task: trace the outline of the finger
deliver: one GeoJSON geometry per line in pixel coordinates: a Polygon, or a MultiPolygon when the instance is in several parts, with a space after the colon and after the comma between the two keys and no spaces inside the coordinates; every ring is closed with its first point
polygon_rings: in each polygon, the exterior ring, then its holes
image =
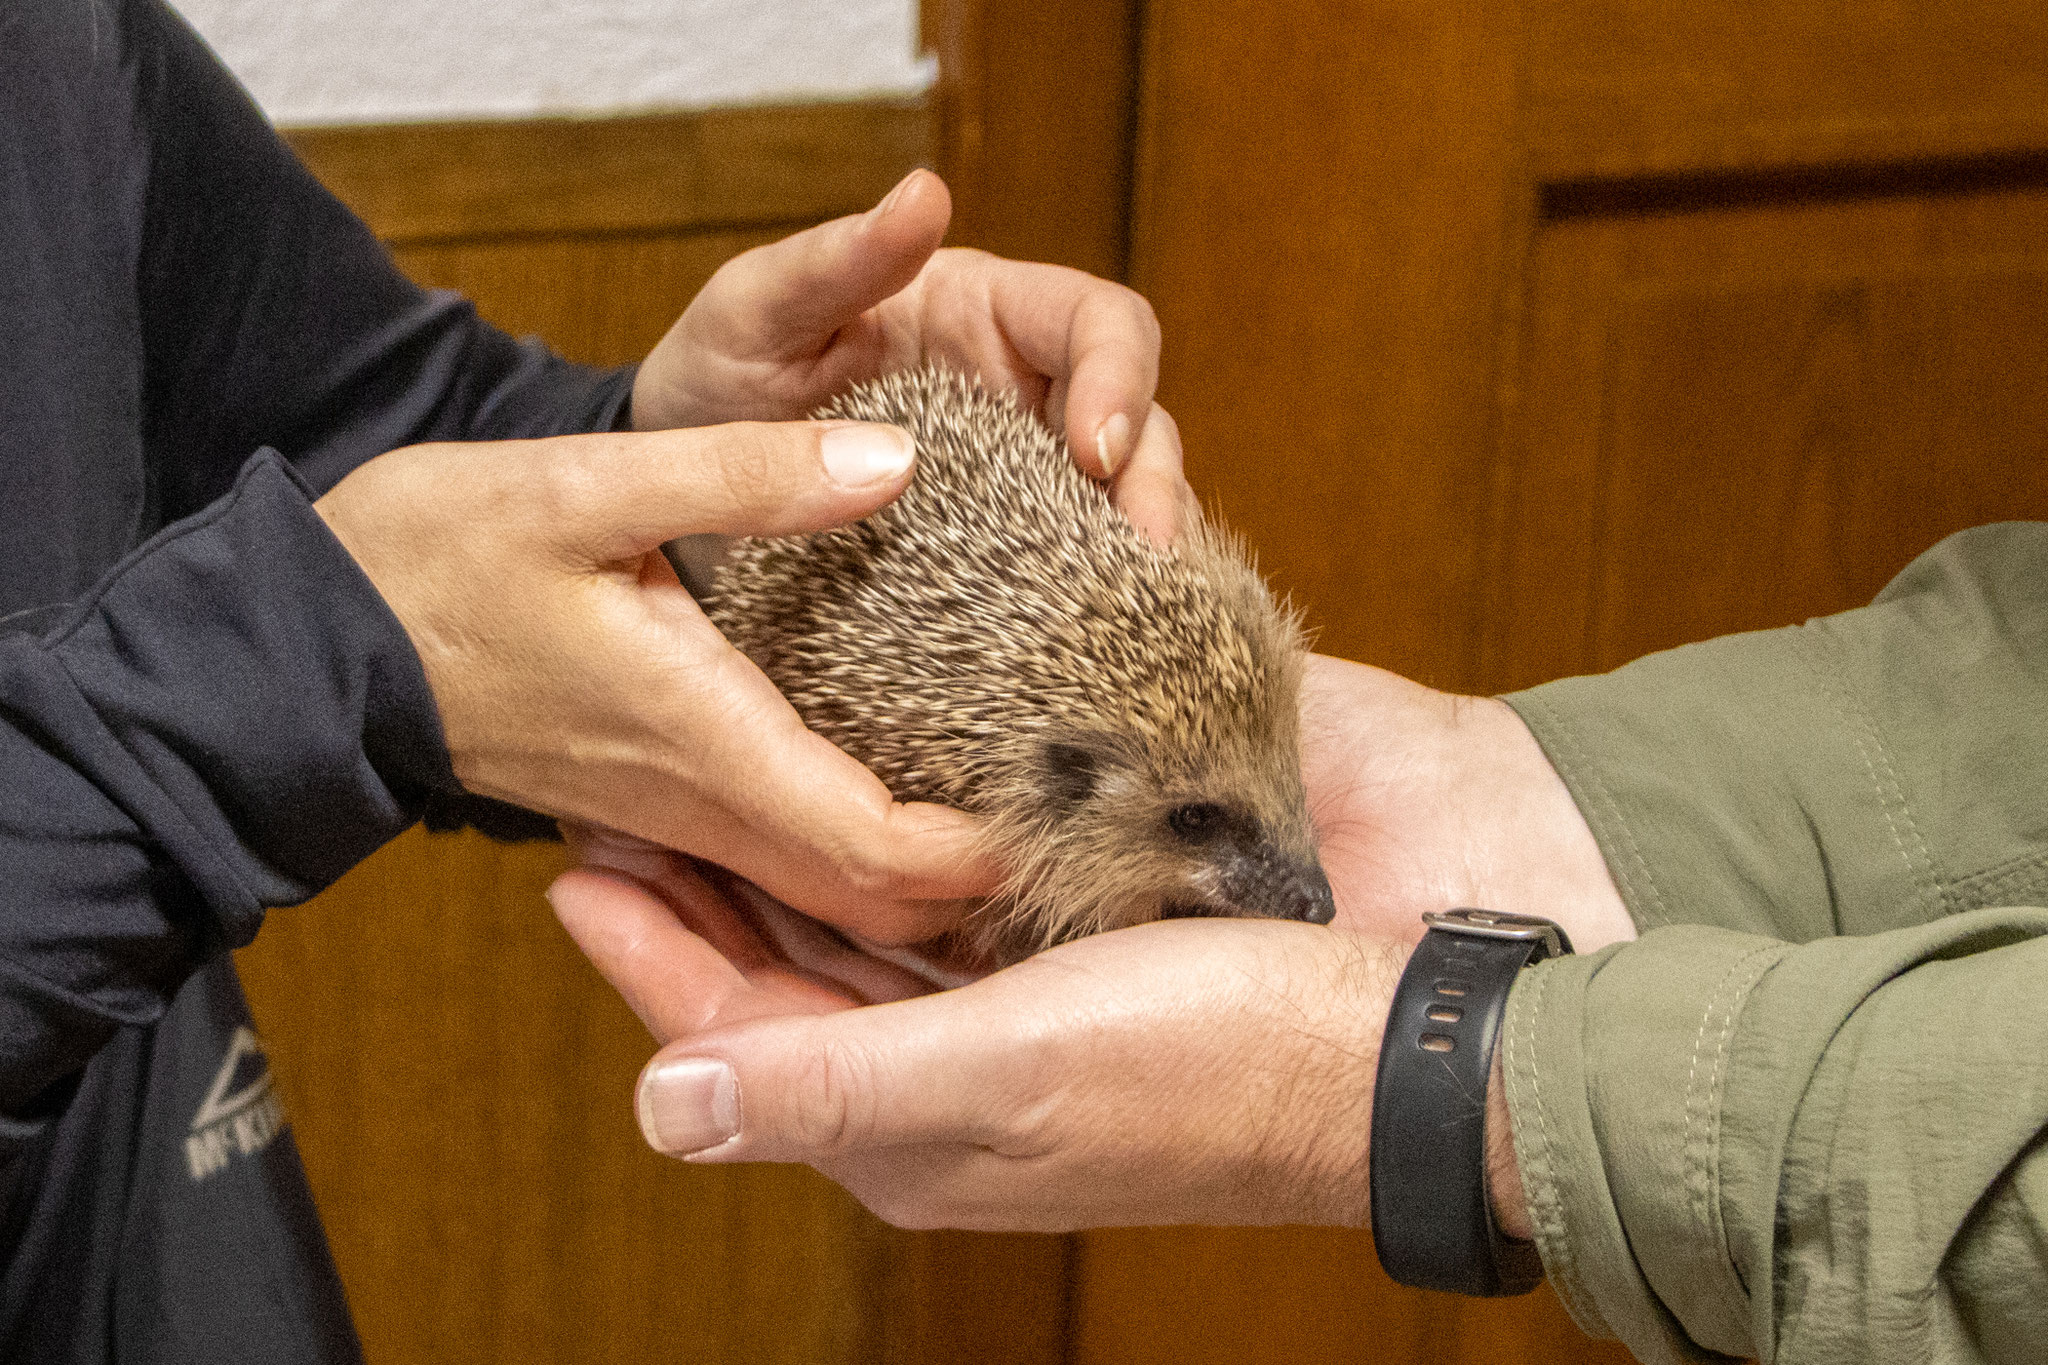
{"type": "MultiPolygon", "coordinates": [[[[747,881],[719,868],[615,831],[573,825],[567,832],[570,845],[584,869],[613,872],[659,899],[678,922],[727,961],[756,988],[801,977],[824,987],[841,1003],[871,1004],[928,993],[932,985],[909,971],[872,956],[823,925],[781,904],[747,881]]],[[[701,1030],[716,1021],[681,1021],[701,1030]]],[[[573,882],[566,893],[574,905],[579,892],[573,882]]],[[[741,1016],[726,1012],[719,1020],[728,1023],[741,1016]]]]}
{"type": "Polygon", "coordinates": [[[669,872],[677,855],[660,844],[609,828],[570,821],[561,821],[560,826],[565,843],[580,865],[621,873],[631,879],[652,883],[669,872]]]}
{"type": "Polygon", "coordinates": [[[528,444],[522,465],[510,474],[534,516],[544,518],[557,541],[581,559],[612,564],[637,558],[667,541],[691,534],[784,535],[834,526],[866,515],[897,496],[907,484],[916,452],[910,436],[895,426],[858,422],[741,423],[646,433],[614,433],[554,438],[528,444]]]}
{"type": "Polygon", "coordinates": [[[1160,331],[1149,303],[1134,291],[1075,270],[989,258],[986,262],[990,303],[1003,333],[1025,363],[1064,387],[1064,404],[1048,418],[1064,430],[1078,465],[1095,477],[1110,478],[1130,455],[1146,424],[1158,378],[1160,331]]]}
{"type": "MultiPolygon", "coordinates": [[[[676,902],[619,875],[577,868],[559,877],[546,893],[566,931],[659,1041],[686,1039],[716,1027],[766,1015],[809,1014],[844,1008],[853,1002],[798,973],[781,973],[763,965],[751,976],[704,937],[692,932],[676,912],[676,902]]],[[[701,923],[719,919],[719,907],[709,903],[710,889],[699,880],[694,887],[671,886],[671,894],[705,897],[692,908],[701,923]]],[[[739,956],[766,960],[758,946],[737,949],[739,956]]],[[[734,928],[725,939],[729,946],[743,930],[734,928]]]]}
{"type": "Polygon", "coordinates": [[[821,923],[786,906],[744,879],[714,872],[706,874],[737,905],[745,908],[760,938],[791,965],[869,1004],[910,998],[932,992],[933,983],[878,954],[889,950],[869,951],[821,923]]]}
{"type": "Polygon", "coordinates": [[[1135,450],[1111,483],[1115,505],[1160,549],[1169,548],[1178,534],[1201,515],[1184,475],[1182,449],[1177,426],[1165,410],[1154,402],[1135,450]]]}
{"type": "Polygon", "coordinates": [[[690,799],[623,799],[615,786],[576,767],[564,774],[571,784],[551,807],[585,822],[605,821],[655,845],[682,850],[737,873],[785,903],[873,942],[899,944],[925,941],[954,927],[966,912],[961,902],[986,898],[998,887],[1001,871],[983,850],[981,825],[961,812],[923,803],[897,803],[876,775],[806,726],[758,667],[715,637],[673,678],[672,714],[691,718],[690,799]]]}
{"type": "Polygon", "coordinates": [[[870,941],[891,945],[921,942],[953,928],[963,916],[961,902],[986,897],[995,891],[1000,874],[982,850],[980,825],[961,813],[934,805],[896,802],[873,774],[818,735],[801,727],[791,716],[794,729],[721,734],[701,756],[711,789],[725,793],[721,810],[688,834],[693,850],[740,874],[777,899],[870,941]]]}
{"type": "Polygon", "coordinates": [[[908,286],[942,242],[952,213],[945,182],[928,170],[913,170],[867,213],[840,218],[740,255],[724,267],[706,291],[717,290],[722,316],[735,331],[728,341],[732,353],[778,360],[813,356],[829,339],[868,310],[908,286]]]}
{"type": "Polygon", "coordinates": [[[794,1161],[823,1164],[880,1148],[927,1141],[970,1142],[996,1133],[1008,1111],[1006,1074],[1008,1053],[998,1020],[963,1015],[953,1002],[965,992],[952,992],[830,1016],[763,1019],[665,1050],[643,1071],[636,1098],[640,1121],[649,1145],[668,1154],[720,1161],[794,1161]]]}

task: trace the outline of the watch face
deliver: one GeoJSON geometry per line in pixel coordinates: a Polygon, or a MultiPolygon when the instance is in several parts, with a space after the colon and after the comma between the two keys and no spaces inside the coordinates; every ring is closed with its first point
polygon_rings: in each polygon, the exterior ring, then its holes
{"type": "Polygon", "coordinates": [[[1540,917],[1468,907],[1442,912],[1425,913],[1422,918],[1426,926],[1472,936],[1517,941],[1542,943],[1544,950],[1538,957],[1568,955],[1572,950],[1569,939],[1559,925],[1540,917]]]}

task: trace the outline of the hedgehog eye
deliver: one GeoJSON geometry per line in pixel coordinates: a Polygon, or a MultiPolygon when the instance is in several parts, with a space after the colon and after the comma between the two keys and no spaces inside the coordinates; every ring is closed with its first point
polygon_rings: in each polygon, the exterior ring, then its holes
{"type": "Polygon", "coordinates": [[[1185,843],[1205,843],[1221,830],[1227,815],[1221,806],[1208,803],[1195,803],[1174,808],[1165,819],[1172,832],[1185,843]]]}
{"type": "Polygon", "coordinates": [[[1097,778],[1096,758],[1087,750],[1070,744],[1048,743],[1043,752],[1049,781],[1048,788],[1052,796],[1063,805],[1078,806],[1093,794],[1097,778]]]}

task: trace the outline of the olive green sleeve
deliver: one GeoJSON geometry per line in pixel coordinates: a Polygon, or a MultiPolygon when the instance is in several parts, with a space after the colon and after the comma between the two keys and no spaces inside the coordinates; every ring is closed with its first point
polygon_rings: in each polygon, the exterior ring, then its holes
{"type": "Polygon", "coordinates": [[[1604,677],[1566,680],[1508,698],[1543,744],[1591,824],[1643,935],[1637,942],[1531,969],[1513,993],[1501,1044],[1515,1144],[1548,1272],[1581,1325],[1655,1362],[1753,1354],[1767,1361],[2042,1360],[2048,1324],[2048,909],[2048,863],[2048,524],[2007,524],[1954,536],[1909,567],[1871,607],[1784,630],[1738,636],[1656,655],[1604,677]]]}

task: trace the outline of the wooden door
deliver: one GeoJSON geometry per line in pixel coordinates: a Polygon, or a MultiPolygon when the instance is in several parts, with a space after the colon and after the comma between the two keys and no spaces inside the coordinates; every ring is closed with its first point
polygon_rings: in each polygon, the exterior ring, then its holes
{"type": "MultiPolygon", "coordinates": [[[[1182,422],[1193,480],[1251,540],[1271,575],[1306,608],[1324,649],[1460,689],[1495,691],[1616,664],[1653,648],[1855,606],[1942,534],[1987,520],[2048,514],[2048,10],[2007,0],[1871,5],[1850,0],[1673,5],[1653,0],[1150,0],[1131,236],[1131,281],[1154,300],[1168,339],[1162,398],[1182,422]]],[[[1126,1230],[1085,1235],[1076,1278],[1075,1359],[1092,1365],[1624,1359],[1579,1337],[1547,1290],[1523,1302],[1469,1302],[1402,1291],[1380,1276],[1363,1233],[1126,1230]]]]}

